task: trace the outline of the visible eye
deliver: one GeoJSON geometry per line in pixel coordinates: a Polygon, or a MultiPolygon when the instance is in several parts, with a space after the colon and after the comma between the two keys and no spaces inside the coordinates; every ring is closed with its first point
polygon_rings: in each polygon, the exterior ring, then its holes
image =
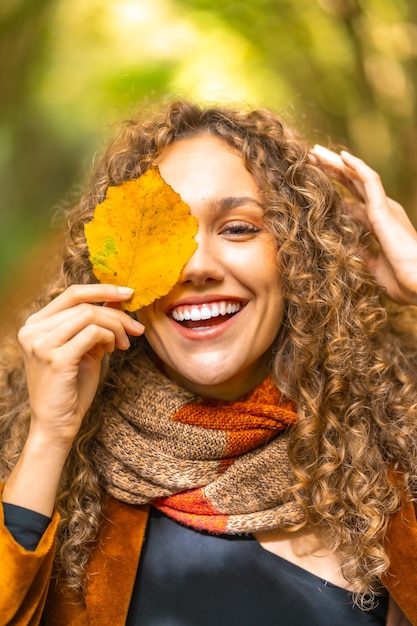
{"type": "Polygon", "coordinates": [[[252,236],[258,234],[262,230],[250,222],[238,221],[234,221],[226,224],[221,230],[221,234],[228,236],[234,237],[241,238],[252,236]]]}

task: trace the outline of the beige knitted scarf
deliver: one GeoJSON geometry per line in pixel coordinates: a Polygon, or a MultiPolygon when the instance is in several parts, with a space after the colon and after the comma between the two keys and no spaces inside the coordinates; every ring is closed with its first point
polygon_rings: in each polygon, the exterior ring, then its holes
{"type": "Polygon", "coordinates": [[[245,533],[292,525],[302,520],[301,510],[287,494],[293,480],[287,453],[288,430],[296,421],[295,406],[283,396],[269,378],[237,401],[225,401],[199,397],[173,383],[144,355],[133,367],[130,363],[121,376],[116,399],[105,404],[103,425],[95,440],[94,461],[99,470],[102,483],[107,492],[121,501],[132,504],[152,503],[169,516],[188,526],[216,533],[245,533]]]}

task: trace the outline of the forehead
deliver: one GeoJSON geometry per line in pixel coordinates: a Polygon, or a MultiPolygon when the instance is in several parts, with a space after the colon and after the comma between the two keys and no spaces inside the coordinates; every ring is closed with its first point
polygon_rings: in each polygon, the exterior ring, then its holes
{"type": "Polygon", "coordinates": [[[220,199],[225,197],[244,196],[258,198],[259,190],[254,178],[245,166],[242,157],[227,144],[219,138],[207,135],[203,135],[176,141],[162,151],[156,162],[165,181],[173,187],[189,205],[198,200],[220,199]]]}

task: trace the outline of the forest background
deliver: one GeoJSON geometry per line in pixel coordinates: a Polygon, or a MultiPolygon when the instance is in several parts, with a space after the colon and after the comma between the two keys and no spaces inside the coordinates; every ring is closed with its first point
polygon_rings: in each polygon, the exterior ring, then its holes
{"type": "Polygon", "coordinates": [[[0,325],[37,287],[44,273],[42,268],[51,254],[54,209],[85,180],[93,159],[115,122],[134,113],[141,103],[161,96],[188,97],[200,102],[220,102],[232,105],[246,104],[273,108],[315,142],[346,146],[380,172],[389,195],[403,203],[413,222],[417,225],[417,4],[416,0],[204,0],[0,0],[0,299],[0,325]]]}

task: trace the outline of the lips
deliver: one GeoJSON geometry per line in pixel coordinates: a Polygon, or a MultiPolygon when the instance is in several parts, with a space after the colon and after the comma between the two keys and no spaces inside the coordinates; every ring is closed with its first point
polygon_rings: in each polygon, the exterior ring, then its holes
{"type": "Polygon", "coordinates": [[[237,313],[242,309],[243,305],[242,301],[230,300],[222,300],[213,302],[197,304],[176,306],[170,312],[171,317],[177,322],[183,326],[190,328],[209,326],[222,323],[237,313]]]}

